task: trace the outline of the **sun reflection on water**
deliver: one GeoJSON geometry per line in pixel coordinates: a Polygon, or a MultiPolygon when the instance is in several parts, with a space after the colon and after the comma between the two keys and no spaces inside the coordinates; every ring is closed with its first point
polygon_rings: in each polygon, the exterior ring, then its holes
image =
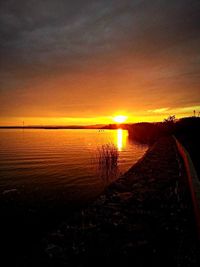
{"type": "Polygon", "coordinates": [[[116,140],[116,144],[118,149],[118,151],[122,151],[122,149],[126,147],[127,131],[121,130],[123,129],[118,129],[117,132],[116,140]]]}

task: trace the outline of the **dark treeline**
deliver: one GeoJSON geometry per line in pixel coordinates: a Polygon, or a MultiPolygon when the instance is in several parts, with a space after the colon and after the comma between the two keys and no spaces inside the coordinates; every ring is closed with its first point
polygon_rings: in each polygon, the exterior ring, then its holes
{"type": "Polygon", "coordinates": [[[137,123],[132,125],[128,125],[129,137],[141,143],[148,144],[152,144],[156,141],[161,137],[168,135],[174,135],[182,140],[184,140],[184,138],[191,137],[198,137],[200,133],[200,118],[198,117],[188,117],[177,120],[176,121],[174,116],[172,116],[162,122],[152,123],[146,123],[148,122],[141,123],[137,123]]]}
{"type": "Polygon", "coordinates": [[[136,141],[140,143],[152,145],[154,143],[161,137],[169,135],[173,135],[183,144],[190,154],[199,176],[200,177],[200,117],[188,117],[177,120],[172,116],[162,122],[156,123],[139,123],[128,126],[129,134],[129,138],[136,141]]]}

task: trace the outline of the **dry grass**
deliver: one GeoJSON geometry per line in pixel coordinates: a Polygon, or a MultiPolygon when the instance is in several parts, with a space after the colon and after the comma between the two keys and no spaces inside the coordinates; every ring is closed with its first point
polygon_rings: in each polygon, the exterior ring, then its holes
{"type": "Polygon", "coordinates": [[[107,185],[113,180],[117,177],[118,169],[118,161],[119,153],[117,147],[113,144],[106,144],[97,148],[97,163],[98,167],[99,175],[105,185],[107,185]]]}

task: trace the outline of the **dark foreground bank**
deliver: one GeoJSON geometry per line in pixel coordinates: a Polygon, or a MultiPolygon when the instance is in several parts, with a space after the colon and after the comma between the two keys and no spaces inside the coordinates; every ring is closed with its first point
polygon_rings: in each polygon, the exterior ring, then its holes
{"type": "Polygon", "coordinates": [[[106,193],[99,198],[96,202],[72,216],[69,220],[63,222],[52,231],[42,238],[40,245],[41,253],[39,258],[34,258],[31,262],[38,266],[150,266],[199,266],[199,257],[200,253],[194,217],[192,204],[185,171],[181,160],[178,154],[174,140],[169,136],[158,141],[138,163],[134,166],[120,179],[108,188],[106,193]]]}

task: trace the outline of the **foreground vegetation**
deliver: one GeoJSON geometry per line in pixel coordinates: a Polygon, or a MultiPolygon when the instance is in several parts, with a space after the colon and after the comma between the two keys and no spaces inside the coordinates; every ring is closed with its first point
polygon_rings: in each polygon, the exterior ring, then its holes
{"type": "Polygon", "coordinates": [[[97,168],[98,168],[97,172],[105,187],[108,186],[109,183],[115,179],[116,179],[118,170],[118,161],[119,153],[117,148],[114,144],[110,143],[112,144],[106,144],[101,146],[97,148],[97,154],[96,158],[97,162],[97,168]]]}

